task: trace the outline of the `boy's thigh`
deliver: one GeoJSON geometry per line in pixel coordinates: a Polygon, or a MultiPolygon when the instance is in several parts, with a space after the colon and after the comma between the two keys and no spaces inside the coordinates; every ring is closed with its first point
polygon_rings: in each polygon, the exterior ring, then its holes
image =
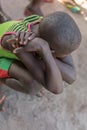
{"type": "Polygon", "coordinates": [[[42,89],[43,86],[32,77],[32,76],[23,64],[19,61],[15,61],[10,68],[11,72],[10,70],[11,77],[13,75],[15,79],[19,80],[22,85],[22,87],[26,89],[29,94],[35,94],[42,89]]]}
{"type": "Polygon", "coordinates": [[[15,60],[11,65],[8,72],[10,77],[12,77],[22,82],[23,82],[27,83],[32,82],[33,78],[30,73],[26,68],[21,61],[19,61],[15,60]]]}

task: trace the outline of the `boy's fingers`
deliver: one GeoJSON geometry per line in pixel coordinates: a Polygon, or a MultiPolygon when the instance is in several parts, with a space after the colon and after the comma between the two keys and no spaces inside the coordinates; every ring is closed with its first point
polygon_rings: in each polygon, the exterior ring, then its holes
{"type": "Polygon", "coordinates": [[[28,37],[28,40],[33,40],[35,38],[36,34],[34,33],[29,36],[31,37],[28,37]]]}
{"type": "Polygon", "coordinates": [[[27,32],[25,36],[24,46],[25,45],[26,45],[28,41],[28,36],[29,38],[32,33],[33,32],[31,32],[27,32]]]}
{"type": "Polygon", "coordinates": [[[18,40],[15,35],[12,35],[12,38],[6,40],[6,41],[9,45],[10,43],[12,47],[15,47],[18,46],[18,40]],[[15,45],[16,46],[14,46],[14,45],[15,45]]]}
{"type": "Polygon", "coordinates": [[[17,39],[20,35],[20,31],[17,31],[16,33],[16,37],[17,39]]]}
{"type": "Polygon", "coordinates": [[[11,43],[16,41],[16,39],[7,39],[6,41],[7,43],[11,43]]]}
{"type": "Polygon", "coordinates": [[[23,47],[19,47],[15,49],[14,48],[13,53],[15,53],[15,54],[23,51],[23,47]]]}
{"type": "Polygon", "coordinates": [[[16,38],[17,37],[13,34],[10,36],[12,37],[6,40],[7,43],[11,43],[12,41],[15,42],[16,38]]]}
{"type": "Polygon", "coordinates": [[[13,42],[12,47],[15,49],[17,45],[14,43],[13,42]]]}
{"type": "Polygon", "coordinates": [[[20,33],[22,32],[18,31],[16,33],[16,42],[17,46],[20,40],[20,33]]]}
{"type": "Polygon", "coordinates": [[[32,33],[33,32],[26,32],[25,37],[26,40],[32,33]]]}
{"type": "Polygon", "coordinates": [[[21,32],[20,35],[20,43],[19,41],[20,45],[23,45],[25,38],[25,32],[21,32]]]}
{"type": "Polygon", "coordinates": [[[35,33],[31,33],[26,39],[24,43],[25,46],[29,41],[30,41],[34,39],[36,35],[35,33]]]}

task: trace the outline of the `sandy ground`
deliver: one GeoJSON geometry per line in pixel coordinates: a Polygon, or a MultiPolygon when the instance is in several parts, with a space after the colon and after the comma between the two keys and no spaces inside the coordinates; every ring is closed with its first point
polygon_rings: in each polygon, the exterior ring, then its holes
{"type": "MultiPolygon", "coordinates": [[[[87,38],[87,31],[86,29],[87,23],[83,18],[81,15],[75,14],[66,9],[65,7],[55,0],[55,2],[51,4],[45,4],[41,7],[45,15],[48,13],[54,12],[55,10],[62,11],[69,13],[74,19],[78,25],[81,31],[83,39],[80,47],[77,51],[73,53],[73,57],[77,70],[77,78],[76,82],[72,85],[65,85],[64,92],[61,94],[56,96],[52,94],[45,90],[43,90],[44,92],[44,96],[40,97],[36,95],[25,94],[23,93],[17,92],[5,86],[1,86],[0,90],[1,90],[0,94],[6,94],[6,100],[4,104],[6,108],[5,112],[0,112],[0,130],[51,130],[87,130],[87,79],[87,60],[86,62],[87,54],[87,42],[86,44],[87,38]]],[[[28,2],[27,0],[24,1],[20,0],[9,0],[7,3],[7,0],[1,0],[1,5],[2,3],[3,8],[13,19],[23,17],[23,11],[28,2]]]]}

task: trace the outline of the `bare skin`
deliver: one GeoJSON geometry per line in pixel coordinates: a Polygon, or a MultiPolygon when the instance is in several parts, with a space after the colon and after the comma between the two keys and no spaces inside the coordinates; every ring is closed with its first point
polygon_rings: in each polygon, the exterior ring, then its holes
{"type": "Polygon", "coordinates": [[[34,14],[43,15],[42,11],[40,10],[40,6],[42,2],[40,1],[42,0],[31,0],[31,3],[30,1],[29,5],[26,6],[24,13],[25,16],[30,16],[28,15],[34,14]]]}
{"type": "Polygon", "coordinates": [[[11,19],[3,10],[0,4],[0,23],[2,23],[11,19]]]}
{"type": "MultiPolygon", "coordinates": [[[[56,55],[54,51],[53,54],[54,55],[55,55],[54,59],[55,57],[55,61],[61,72],[63,80],[70,84],[74,82],[76,78],[76,72],[72,57],[69,53],[69,55],[59,57],[57,54],[56,55]]],[[[23,36],[24,36],[23,31],[20,36],[21,38],[22,36],[20,43],[22,43],[22,45],[23,45],[27,44],[28,40],[25,41],[27,42],[23,42],[24,38],[23,40],[23,36]]],[[[13,47],[18,49],[15,49],[14,52],[15,54],[15,50],[18,51],[22,50],[20,49],[22,48],[17,48],[17,46],[13,47]]],[[[32,35],[30,38],[29,36],[30,40],[34,38],[36,36],[32,35]]],[[[40,65],[43,66],[43,64],[40,60],[40,65]]],[[[24,47],[24,48],[26,52],[27,47],[28,46],[24,47]]],[[[14,40],[11,40],[11,44],[12,46],[12,41],[14,40]]],[[[18,33],[17,35],[19,35],[18,33]]],[[[27,36],[28,38],[28,35],[27,36]]],[[[29,43],[30,45],[30,42],[29,43]]]]}
{"type": "MultiPolygon", "coordinates": [[[[14,62],[11,66],[9,70],[9,75],[14,78],[10,78],[4,79],[4,83],[13,89],[14,89],[21,92],[28,93],[37,93],[37,91],[41,89],[41,86],[43,86],[47,89],[53,93],[58,94],[62,92],[63,90],[63,84],[62,80],[63,80],[70,84],[74,82],[76,78],[76,73],[75,69],[71,55],[68,55],[64,57],[60,57],[56,56],[55,58],[53,57],[51,51],[47,42],[42,39],[38,38],[35,38],[35,35],[32,35],[29,33],[26,35],[23,34],[23,31],[21,35],[21,33],[16,35],[16,39],[15,39],[17,43],[18,44],[14,45],[14,36],[5,36],[3,40],[4,43],[8,45],[11,45],[11,47],[9,46],[10,50],[14,52],[20,58],[23,63],[23,65],[21,62],[17,61],[14,62]],[[38,51],[42,57],[44,61],[40,61],[35,58],[30,52],[32,52],[33,51],[38,51]],[[11,44],[8,44],[8,42],[10,43],[9,39],[11,39],[11,44]],[[19,46],[25,46],[21,48],[19,46]],[[25,35],[26,37],[26,38],[24,37],[25,35]],[[23,40],[26,39],[28,40],[23,40]]],[[[3,96],[0,100],[1,110],[3,111],[6,109],[3,107],[3,103],[5,99],[5,96],[3,96]]]]}
{"type": "MultiPolygon", "coordinates": [[[[33,77],[46,88],[50,91],[56,94],[59,93],[61,93],[63,89],[63,86],[62,79],[60,71],[56,65],[55,61],[52,55],[49,47],[47,42],[39,38],[34,38],[32,41],[32,43],[29,42],[30,46],[31,44],[31,49],[29,45],[29,50],[27,50],[27,52],[24,50],[22,50],[22,52],[16,54],[20,59],[22,62],[26,67],[33,77]],[[35,52],[39,51],[40,52],[44,62],[43,62],[45,66],[45,71],[40,64],[40,60],[39,62],[32,54],[33,53],[28,53],[33,51],[37,51],[35,52]],[[32,46],[33,44],[33,48],[32,46]]],[[[10,67],[9,71],[9,75],[12,76],[13,76],[13,70],[15,69],[11,69],[14,67],[10,67]]],[[[28,80],[29,82],[29,79],[28,80]]]]}
{"type": "Polygon", "coordinates": [[[30,5],[26,5],[28,6],[26,7],[24,12],[25,16],[28,16],[32,14],[37,14],[42,16],[43,14],[40,8],[40,5],[44,3],[42,2],[53,2],[53,0],[30,0],[32,1],[28,4],[30,5]]]}
{"type": "MultiPolygon", "coordinates": [[[[47,42],[39,38],[36,38],[31,41],[27,41],[26,40],[26,44],[27,45],[22,48],[17,48],[16,51],[17,54],[16,54],[21,60],[28,70],[33,77],[46,88],[50,91],[54,93],[58,93],[62,92],[63,87],[62,83],[62,79],[67,82],[71,84],[75,80],[76,76],[75,67],[74,68],[72,57],[69,55],[65,57],[61,58],[57,58],[56,56],[55,60],[50,50],[47,42]],[[44,62],[42,62],[38,60],[30,53],[28,53],[32,51],[39,51],[39,52],[42,57],[44,62]],[[27,42],[29,42],[29,44],[27,44],[27,42]],[[46,77],[44,80],[44,76],[46,77]]],[[[20,42],[22,45],[22,47],[25,42],[23,42],[23,32],[21,36],[21,34],[17,37],[22,37],[20,42]]],[[[13,69],[12,70],[10,66],[9,73],[11,75],[12,75],[13,69]]],[[[15,78],[17,78],[16,76],[15,78]]]]}

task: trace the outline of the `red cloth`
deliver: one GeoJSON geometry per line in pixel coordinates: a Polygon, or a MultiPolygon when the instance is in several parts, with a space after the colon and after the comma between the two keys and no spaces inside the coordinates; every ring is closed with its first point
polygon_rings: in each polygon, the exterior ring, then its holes
{"type": "Polygon", "coordinates": [[[0,69],[0,78],[5,78],[9,77],[8,72],[8,71],[0,69]]]}

